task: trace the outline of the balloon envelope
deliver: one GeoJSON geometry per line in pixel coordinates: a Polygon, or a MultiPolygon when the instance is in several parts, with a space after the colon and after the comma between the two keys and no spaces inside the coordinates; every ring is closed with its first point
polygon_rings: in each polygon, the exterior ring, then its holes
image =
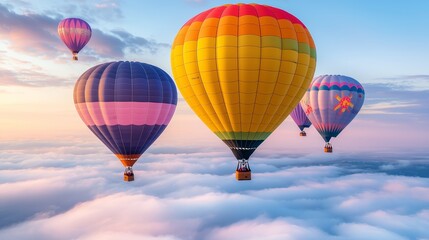
{"type": "Polygon", "coordinates": [[[91,37],[92,33],[91,27],[88,23],[81,19],[77,18],[66,18],[59,23],[58,28],[58,33],[61,39],[68,48],[69,48],[73,55],[73,59],[77,61],[77,55],[82,48],[88,43],[91,37]]]}
{"type": "Polygon", "coordinates": [[[360,110],[364,102],[365,92],[361,84],[356,80],[350,77],[339,75],[323,75],[315,78],[312,82],[301,102],[301,105],[311,122],[326,142],[329,142],[332,137],[337,137],[340,132],[350,123],[360,110]]]}
{"type": "Polygon", "coordinates": [[[303,129],[305,128],[309,128],[311,125],[311,123],[301,106],[299,103],[290,114],[295,123],[296,123],[301,131],[305,130],[303,129]]]}
{"type": "Polygon", "coordinates": [[[177,91],[174,83],[168,74],[159,68],[148,64],[137,62],[120,62],[103,63],[87,70],[75,83],[74,96],[75,106],[81,118],[88,127],[119,159],[127,167],[131,167],[145,150],[158,138],[172,118],[177,102],[177,91]]]}
{"type": "Polygon", "coordinates": [[[237,159],[248,159],[255,150],[283,121],[297,104],[305,92],[314,74],[316,59],[315,45],[309,32],[302,22],[292,15],[280,9],[265,5],[253,4],[229,4],[210,9],[191,18],[179,31],[172,46],[171,61],[174,78],[185,100],[199,117],[232,151],[237,159]]]}

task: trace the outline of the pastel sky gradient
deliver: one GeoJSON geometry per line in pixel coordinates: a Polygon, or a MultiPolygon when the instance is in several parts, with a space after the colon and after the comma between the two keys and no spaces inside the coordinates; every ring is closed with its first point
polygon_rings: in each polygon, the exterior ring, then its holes
{"type": "Polygon", "coordinates": [[[0,5],[0,197],[0,239],[114,239],[125,236],[132,239],[238,239],[237,232],[243,232],[253,239],[429,239],[429,129],[429,71],[427,58],[429,33],[428,2],[399,0],[322,1],[304,0],[263,0],[254,2],[284,9],[299,18],[311,32],[317,48],[317,64],[315,76],[326,74],[348,75],[358,80],[366,89],[366,100],[361,112],[333,142],[334,154],[327,156],[321,152],[324,142],[315,129],[310,127],[307,138],[298,137],[299,130],[290,117],[257,149],[251,161],[254,178],[251,182],[237,183],[232,176],[236,164],[229,149],[202,124],[180,95],[175,115],[166,130],[136,165],[136,182],[127,185],[121,181],[122,166],[82,122],[75,109],[72,96],[74,83],[85,70],[100,63],[119,60],[140,61],[158,66],[171,75],[170,56],[171,44],[177,32],[188,19],[205,10],[222,4],[243,2],[232,0],[166,0],[146,1],[94,0],[57,1],[1,0],[0,5]],[[93,29],[92,39],[80,53],[78,62],[72,62],[70,53],[58,37],[56,28],[59,21],[67,17],[78,17],[86,20],[93,29]]]}
{"type": "MultiPolygon", "coordinates": [[[[9,116],[0,119],[0,140],[41,139],[72,135],[84,138],[91,138],[90,133],[84,128],[74,109],[71,99],[74,81],[88,68],[103,62],[118,60],[135,60],[157,65],[171,74],[169,55],[170,45],[180,27],[191,17],[208,8],[227,3],[226,1],[148,1],[140,3],[129,1],[66,1],[56,2],[43,0],[36,3],[28,1],[6,1],[0,7],[2,22],[0,36],[0,72],[2,76],[0,83],[2,115],[9,116]],[[81,53],[79,62],[71,62],[69,52],[56,35],[56,27],[59,20],[69,16],[85,18],[94,29],[91,41],[81,53]]],[[[316,74],[340,74],[352,76],[360,81],[367,90],[367,101],[361,113],[341,135],[342,142],[334,140],[335,144],[347,146],[358,152],[362,148],[386,148],[397,149],[398,142],[410,148],[425,148],[424,142],[429,138],[420,134],[427,118],[426,105],[421,101],[429,87],[426,59],[429,50],[426,46],[429,33],[421,30],[429,25],[424,9],[429,5],[421,1],[411,4],[406,1],[379,1],[375,3],[368,1],[351,2],[335,1],[314,2],[310,1],[259,1],[258,3],[269,4],[289,11],[302,20],[310,30],[316,43],[318,58],[316,74]],[[423,141],[412,141],[417,138],[423,141]]],[[[215,137],[207,130],[184,102],[180,101],[177,113],[165,134],[163,143],[168,145],[177,142],[187,145],[202,141],[206,144],[220,145],[215,137]],[[191,126],[199,128],[198,134],[186,134],[191,126]]],[[[289,118],[264,145],[275,147],[287,135],[290,141],[287,147],[292,147],[297,140],[292,122],[289,118]]],[[[315,133],[305,140],[312,144],[320,142],[315,133]]],[[[309,145],[308,151],[313,151],[314,147],[309,145]]]]}

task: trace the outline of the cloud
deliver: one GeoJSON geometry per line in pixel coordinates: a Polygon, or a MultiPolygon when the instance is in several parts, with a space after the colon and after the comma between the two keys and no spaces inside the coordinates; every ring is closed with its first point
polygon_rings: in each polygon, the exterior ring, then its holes
{"type": "Polygon", "coordinates": [[[359,113],[364,114],[405,114],[402,112],[396,111],[392,111],[390,110],[395,110],[397,109],[415,107],[420,106],[420,104],[407,102],[405,101],[384,101],[386,102],[382,102],[371,104],[367,104],[364,109],[359,113]]]}
{"type": "Polygon", "coordinates": [[[119,5],[119,2],[114,0],[103,0],[95,4],[95,7],[98,9],[121,9],[119,5]]]}
{"type": "Polygon", "coordinates": [[[338,227],[338,231],[341,239],[360,240],[360,239],[373,240],[385,239],[394,240],[406,240],[410,238],[404,237],[384,229],[375,227],[370,225],[359,223],[348,223],[346,224],[342,224],[338,227]]]}
{"type": "Polygon", "coordinates": [[[374,79],[378,82],[382,82],[380,83],[386,84],[396,89],[403,89],[411,91],[424,91],[429,90],[429,75],[425,74],[416,74],[412,75],[407,75],[395,76],[380,78],[374,79]]]}
{"type": "Polygon", "coordinates": [[[30,84],[18,79],[18,76],[16,76],[15,72],[10,71],[5,69],[0,69],[0,75],[2,76],[0,80],[0,84],[4,86],[9,86],[13,85],[18,86],[30,86],[30,84]]]}
{"type": "Polygon", "coordinates": [[[119,57],[123,57],[124,55],[124,50],[126,47],[126,43],[114,35],[107,33],[101,31],[97,29],[93,29],[93,38],[89,41],[91,41],[90,51],[93,51],[95,55],[96,54],[102,57],[108,58],[119,57]]]}
{"type": "Polygon", "coordinates": [[[211,231],[208,235],[208,240],[227,239],[251,239],[256,240],[258,239],[275,240],[310,239],[328,239],[329,235],[315,228],[305,228],[305,227],[289,223],[287,219],[267,219],[263,217],[259,217],[254,220],[242,221],[223,228],[217,228],[211,231]]]}
{"type": "Polygon", "coordinates": [[[381,171],[393,171],[405,169],[410,167],[411,162],[408,160],[398,160],[393,162],[384,164],[379,167],[381,171]]]}
{"type": "Polygon", "coordinates": [[[59,21],[60,20],[51,18],[50,17],[37,14],[25,14],[21,15],[7,9],[4,5],[0,4],[0,38],[9,43],[9,49],[14,51],[25,52],[29,54],[37,55],[43,57],[50,55],[59,51],[59,40],[56,34],[56,28],[59,21]]]}
{"type": "Polygon", "coordinates": [[[404,87],[398,88],[389,84],[384,84],[379,83],[375,84],[364,84],[366,95],[365,103],[361,110],[360,114],[365,115],[383,115],[387,114],[392,115],[403,115],[403,117],[407,117],[411,115],[415,116],[428,117],[429,105],[425,104],[425,100],[429,94],[429,90],[422,89],[419,91],[404,87]]]}
{"type": "Polygon", "coordinates": [[[4,2],[4,6],[6,6],[8,8],[16,8],[16,7],[20,8],[31,9],[32,6],[31,3],[28,2],[24,0],[5,0],[4,2]]]}
{"type": "Polygon", "coordinates": [[[334,154],[332,158],[326,159],[326,154],[295,156],[259,157],[252,159],[253,181],[237,182],[234,178],[235,165],[228,151],[209,151],[176,147],[169,149],[162,145],[146,153],[135,167],[136,181],[129,183],[121,182],[122,168],[118,160],[95,140],[83,142],[79,139],[65,139],[57,141],[1,143],[2,159],[0,163],[0,201],[2,220],[0,230],[0,239],[59,239],[114,239],[122,235],[133,239],[235,239],[239,238],[256,239],[422,239],[428,236],[425,230],[429,227],[429,214],[426,208],[429,203],[429,178],[425,178],[429,169],[429,159],[424,155],[364,155],[334,154]],[[389,164],[396,167],[382,167],[389,164]]]}
{"type": "Polygon", "coordinates": [[[389,80],[393,81],[402,80],[425,80],[429,81],[429,75],[422,74],[418,75],[418,74],[416,75],[406,75],[390,77],[378,78],[378,80],[389,80]]]}
{"type": "MultiPolygon", "coordinates": [[[[0,192],[2,196],[0,203],[1,208],[0,212],[2,216],[0,223],[0,228],[31,219],[33,220],[41,218],[45,218],[59,213],[74,206],[78,202],[88,200],[92,198],[97,187],[103,180],[95,177],[92,179],[86,179],[83,181],[74,181],[84,176],[88,169],[81,171],[77,171],[77,169],[69,170],[49,168],[43,168],[25,172],[17,171],[14,174],[33,174],[37,175],[42,174],[46,176],[42,179],[24,180],[0,184],[0,192]],[[80,172],[79,177],[75,174],[80,172]],[[77,182],[74,184],[69,184],[72,182],[77,182]]],[[[3,171],[7,177],[13,177],[7,171],[3,171]]]]}
{"type": "MultiPolygon", "coordinates": [[[[48,59],[57,58],[68,51],[57,35],[57,26],[59,22],[63,17],[61,16],[49,17],[51,16],[35,13],[27,13],[19,14],[10,10],[5,6],[0,4],[0,37],[9,44],[9,50],[48,59]]],[[[148,51],[154,55],[161,47],[169,47],[169,44],[160,43],[137,36],[123,30],[103,31],[93,27],[93,36],[84,51],[92,57],[104,59],[111,59],[121,57],[130,52],[135,53],[139,53],[148,51]]]]}
{"type": "Polygon", "coordinates": [[[37,61],[33,61],[19,58],[12,56],[8,56],[8,53],[5,51],[0,51],[0,74],[3,78],[0,78],[0,86],[3,87],[15,86],[26,87],[47,87],[70,86],[73,84],[73,78],[54,75],[55,74],[49,74],[50,71],[43,68],[44,67],[39,66],[37,61]]]}
{"type": "Polygon", "coordinates": [[[50,75],[37,70],[20,69],[19,71],[14,71],[0,68],[0,74],[3,78],[0,78],[0,86],[10,86],[33,87],[47,87],[66,86],[70,86],[75,83],[72,80],[61,77],[50,75]]]}
{"type": "Polygon", "coordinates": [[[113,0],[98,0],[96,1],[82,1],[78,3],[69,3],[61,4],[57,7],[59,12],[64,12],[65,15],[75,15],[77,14],[84,17],[92,22],[107,22],[120,19],[124,17],[121,6],[121,1],[113,0]]]}
{"type": "Polygon", "coordinates": [[[385,211],[379,210],[380,211],[375,211],[361,217],[363,222],[365,222],[373,226],[379,226],[379,228],[388,229],[392,232],[398,232],[404,235],[408,235],[405,233],[410,232],[410,227],[408,223],[413,223],[413,229],[414,233],[411,237],[417,238],[419,236],[425,236],[425,232],[427,231],[427,225],[429,220],[428,216],[429,212],[428,210],[424,210],[417,213],[413,215],[405,216],[401,214],[391,213],[389,211],[385,211]]]}
{"type": "Polygon", "coordinates": [[[43,9],[43,5],[37,4],[33,2],[18,0],[5,0],[5,5],[9,8],[13,9],[22,13],[36,13],[36,11],[42,12],[46,15],[53,16],[73,16],[82,17],[93,22],[99,22],[115,20],[123,18],[123,13],[121,7],[121,2],[116,0],[98,0],[90,1],[86,0],[70,1],[61,1],[55,2],[51,2],[48,9],[43,9]]]}
{"type": "MultiPolygon", "coordinates": [[[[6,5],[0,4],[0,37],[2,41],[0,45],[2,56],[0,60],[2,67],[0,67],[0,74],[3,76],[0,82],[2,86],[42,87],[70,86],[74,83],[75,77],[70,78],[70,74],[64,73],[63,76],[51,75],[52,69],[48,70],[43,66],[43,62],[49,61],[53,64],[60,66],[70,62],[70,56],[69,51],[59,38],[57,34],[57,26],[60,20],[64,18],[60,13],[52,14],[29,12],[18,13],[11,10],[6,5]]],[[[140,54],[145,53],[156,54],[162,48],[169,48],[169,44],[161,43],[138,36],[133,35],[125,30],[121,30],[103,31],[93,27],[93,35],[89,43],[82,51],[87,61],[95,62],[108,61],[124,58],[127,54],[140,54]]],[[[97,3],[99,8],[104,9],[109,8],[120,9],[115,1],[103,1],[97,3]]]]}
{"type": "Polygon", "coordinates": [[[155,41],[151,41],[141,37],[135,36],[123,30],[115,30],[111,32],[118,36],[127,44],[127,47],[131,53],[141,53],[145,49],[149,50],[152,54],[155,54],[158,50],[160,48],[170,48],[171,46],[170,44],[162,43],[158,43],[155,41]]]}
{"type": "Polygon", "coordinates": [[[141,37],[135,36],[123,30],[114,30],[109,33],[106,33],[96,29],[93,29],[93,39],[91,39],[91,43],[90,50],[100,57],[105,58],[123,58],[126,54],[130,53],[135,54],[139,54],[149,52],[152,54],[156,54],[160,48],[169,48],[171,45],[163,43],[158,43],[155,41],[146,39],[141,37]]]}

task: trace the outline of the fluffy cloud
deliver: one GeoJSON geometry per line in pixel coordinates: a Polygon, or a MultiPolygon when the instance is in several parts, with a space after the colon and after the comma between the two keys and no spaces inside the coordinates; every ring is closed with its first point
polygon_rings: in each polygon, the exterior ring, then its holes
{"type": "Polygon", "coordinates": [[[116,30],[111,32],[113,33],[119,37],[125,42],[127,43],[127,48],[133,53],[139,53],[143,52],[142,49],[146,49],[150,51],[153,55],[157,52],[159,48],[171,48],[170,44],[163,43],[159,43],[152,41],[150,41],[146,39],[141,37],[135,36],[123,30],[116,30]]]}
{"type": "MultiPolygon", "coordinates": [[[[75,79],[76,72],[70,69],[82,69],[75,66],[70,66],[62,73],[54,70],[60,69],[61,65],[70,62],[70,55],[66,47],[59,38],[57,34],[57,26],[60,20],[64,17],[58,12],[54,14],[23,11],[24,12],[17,12],[13,11],[11,5],[0,4],[0,48],[0,61],[1,65],[0,70],[1,75],[0,84],[4,86],[42,87],[71,86],[75,79]],[[59,66],[47,69],[45,62],[59,66]],[[56,75],[51,75],[50,72],[56,72],[56,75]],[[72,78],[69,72],[72,72],[72,78]]],[[[161,43],[138,36],[136,36],[124,30],[119,30],[103,31],[93,26],[93,35],[90,41],[83,51],[85,55],[85,60],[98,63],[104,61],[123,58],[128,54],[139,54],[146,53],[155,54],[161,49],[169,47],[169,44],[161,43]]],[[[98,12],[110,11],[112,9],[119,9],[115,1],[101,1],[95,8],[103,10],[98,12]]],[[[88,12],[87,16],[97,16],[88,12]]]]}
{"type": "Polygon", "coordinates": [[[149,52],[155,55],[160,48],[168,48],[171,46],[169,44],[161,43],[133,35],[123,30],[114,30],[110,33],[106,33],[96,29],[93,29],[93,37],[91,40],[91,44],[90,49],[96,54],[101,57],[106,58],[123,58],[126,53],[140,53],[149,52]]]}
{"type": "Polygon", "coordinates": [[[4,5],[0,4],[0,38],[9,43],[9,49],[16,51],[19,51],[41,56],[45,56],[59,51],[59,40],[56,34],[56,27],[59,21],[58,19],[54,19],[47,16],[35,14],[18,14],[10,10],[4,5]]]}
{"type": "Polygon", "coordinates": [[[164,146],[155,147],[146,153],[135,167],[136,181],[129,183],[121,182],[122,168],[117,160],[98,143],[67,139],[63,141],[43,142],[2,143],[3,160],[0,164],[0,209],[2,218],[0,232],[0,239],[115,239],[121,237],[136,239],[288,239],[422,239],[428,238],[429,216],[427,208],[429,201],[429,180],[425,177],[429,168],[429,159],[419,156],[408,158],[414,164],[405,164],[403,156],[383,155],[366,156],[333,154],[333,158],[326,159],[326,154],[299,156],[256,157],[252,160],[253,181],[237,182],[233,176],[235,165],[229,152],[205,151],[201,152],[185,148],[168,149],[164,146]],[[411,176],[407,172],[415,170],[411,176]],[[384,167],[389,164],[395,167],[384,167]]]}
{"type": "Polygon", "coordinates": [[[252,220],[242,221],[223,228],[217,228],[211,231],[207,239],[213,240],[222,239],[247,239],[256,240],[260,239],[273,240],[314,239],[325,239],[329,238],[329,235],[314,228],[308,228],[290,223],[287,219],[269,219],[260,217],[252,220]]]}
{"type": "MultiPolygon", "coordinates": [[[[59,22],[63,17],[58,15],[54,16],[36,13],[17,13],[9,9],[4,5],[0,4],[0,38],[7,42],[10,50],[40,57],[51,58],[56,58],[65,52],[66,48],[57,35],[57,26],[59,22]]],[[[137,36],[122,30],[114,30],[111,32],[105,32],[93,27],[93,36],[88,44],[85,51],[94,57],[105,59],[119,58],[124,56],[128,52],[143,52],[148,51],[152,53],[156,53],[160,47],[168,47],[168,44],[160,43],[137,36]]],[[[105,3],[105,8],[114,5],[105,3]]]]}

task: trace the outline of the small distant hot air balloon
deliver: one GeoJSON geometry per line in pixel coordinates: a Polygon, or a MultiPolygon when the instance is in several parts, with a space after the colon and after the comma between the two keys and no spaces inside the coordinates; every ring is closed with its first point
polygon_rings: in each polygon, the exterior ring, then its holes
{"type": "Polygon", "coordinates": [[[311,122],[310,121],[307,117],[305,113],[300,104],[298,104],[290,114],[295,123],[296,123],[301,131],[300,134],[300,136],[306,136],[306,131],[305,133],[304,128],[308,128],[311,126],[311,122]]]}
{"type": "Polygon", "coordinates": [[[231,149],[237,160],[236,179],[241,180],[251,180],[251,174],[248,159],[257,148],[284,120],[299,102],[309,85],[314,73],[316,62],[316,49],[309,31],[301,21],[286,11],[266,5],[252,4],[228,4],[207,10],[190,19],[179,31],[172,46],[171,61],[174,78],[184,98],[201,120],[231,149]]]}
{"type": "Polygon", "coordinates": [[[78,18],[66,18],[61,21],[58,26],[58,33],[61,39],[65,44],[69,48],[73,55],[73,60],[78,60],[78,54],[81,49],[87,44],[91,37],[92,32],[91,28],[89,24],[83,20],[78,18]]]}
{"type": "Polygon", "coordinates": [[[361,84],[356,80],[350,77],[339,75],[324,75],[315,78],[312,82],[301,102],[301,105],[311,122],[326,142],[324,150],[326,152],[332,152],[332,146],[329,141],[333,137],[337,137],[340,132],[350,123],[360,110],[364,102],[365,92],[361,84]]]}
{"type": "Polygon", "coordinates": [[[124,181],[134,181],[132,167],[139,158],[160,135],[169,123],[174,113],[177,102],[177,92],[174,82],[166,72],[159,68],[148,64],[137,62],[124,62],[120,61],[101,64],[91,68],[81,75],[75,84],[74,95],[75,106],[82,120],[88,127],[119,159],[125,167],[124,181]]]}

